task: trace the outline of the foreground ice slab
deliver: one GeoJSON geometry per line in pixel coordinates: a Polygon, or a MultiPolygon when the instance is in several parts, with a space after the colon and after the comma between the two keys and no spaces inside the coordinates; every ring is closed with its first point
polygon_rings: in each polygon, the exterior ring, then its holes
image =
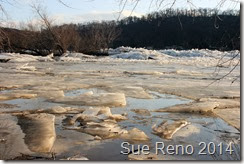
{"type": "Polygon", "coordinates": [[[112,107],[125,106],[126,104],[125,94],[121,93],[101,93],[95,94],[91,91],[80,95],[78,96],[68,96],[58,99],[52,99],[51,101],[53,102],[67,104],[74,105],[93,106],[105,106],[112,107]]]}
{"type": "Polygon", "coordinates": [[[25,134],[25,138],[24,139],[26,144],[31,151],[36,152],[41,152],[45,153],[50,152],[53,146],[54,142],[56,138],[55,125],[54,127],[55,116],[50,114],[40,113],[42,114],[37,114],[19,115],[18,118],[18,123],[25,134]]]}

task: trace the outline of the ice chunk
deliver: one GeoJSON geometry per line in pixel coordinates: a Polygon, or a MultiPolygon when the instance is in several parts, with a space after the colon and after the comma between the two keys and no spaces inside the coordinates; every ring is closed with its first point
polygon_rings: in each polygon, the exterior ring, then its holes
{"type": "Polygon", "coordinates": [[[83,54],[84,53],[77,53],[71,52],[73,53],[64,53],[61,57],[65,58],[66,57],[70,57],[82,59],[91,59],[95,58],[95,56],[83,54]]]}
{"type": "Polygon", "coordinates": [[[188,123],[188,122],[184,120],[177,120],[179,121],[175,121],[171,124],[167,124],[169,123],[166,121],[164,121],[156,127],[156,123],[155,125],[153,125],[152,129],[154,134],[156,134],[165,139],[172,139],[172,136],[179,130],[183,127],[189,124],[188,123]]]}
{"type": "Polygon", "coordinates": [[[49,109],[45,110],[45,112],[54,114],[58,114],[67,113],[67,112],[72,110],[72,108],[70,107],[63,107],[59,106],[55,106],[49,109]]]}
{"type": "Polygon", "coordinates": [[[196,135],[200,133],[200,128],[195,125],[191,124],[188,124],[187,127],[182,127],[182,131],[181,129],[180,132],[174,134],[175,139],[177,137],[182,137],[180,138],[184,137],[185,138],[190,136],[191,135],[196,135]]]}
{"type": "Polygon", "coordinates": [[[98,107],[96,108],[91,108],[87,109],[82,113],[74,115],[72,118],[68,117],[63,121],[67,125],[74,125],[76,121],[80,123],[81,127],[67,127],[67,129],[71,129],[80,131],[94,136],[98,136],[105,139],[106,138],[116,137],[120,134],[123,133],[127,133],[127,131],[121,128],[120,127],[116,121],[119,120],[127,119],[126,117],[118,114],[112,114],[109,107],[98,107]]]}
{"type": "Polygon", "coordinates": [[[53,53],[49,54],[48,56],[44,57],[39,57],[37,60],[41,62],[53,62],[54,61],[53,57],[53,53]]]}
{"type": "Polygon", "coordinates": [[[60,56],[59,61],[68,62],[77,62],[81,61],[81,59],[76,57],[61,57],[60,56]]]}
{"type": "Polygon", "coordinates": [[[77,120],[82,120],[83,123],[81,124],[86,124],[86,122],[92,122],[90,121],[96,122],[100,122],[108,120],[116,120],[114,121],[126,120],[127,118],[126,116],[118,114],[112,114],[110,108],[108,107],[97,107],[95,108],[91,107],[85,110],[81,113],[75,115],[71,118],[67,118],[66,123],[68,120],[68,124],[70,125],[74,125],[77,120]]]}
{"type": "Polygon", "coordinates": [[[121,138],[123,139],[132,141],[133,140],[140,141],[144,141],[149,140],[149,137],[142,131],[136,128],[134,128],[130,130],[126,133],[126,132],[121,134],[120,137],[121,138]]]}
{"type": "Polygon", "coordinates": [[[57,98],[64,97],[64,92],[61,90],[55,90],[57,91],[53,90],[46,91],[44,90],[34,90],[33,93],[36,93],[38,96],[43,97],[48,99],[57,98]]]}
{"type": "Polygon", "coordinates": [[[100,123],[94,122],[88,122],[83,126],[79,128],[78,126],[76,129],[77,130],[94,136],[98,136],[104,139],[109,138],[117,137],[119,134],[127,132],[128,131],[124,130],[118,126],[117,122],[112,120],[105,120],[102,122],[98,122],[100,123]]]}
{"type": "Polygon", "coordinates": [[[110,92],[114,92],[123,93],[127,96],[130,97],[139,98],[150,99],[153,97],[145,91],[142,87],[128,86],[120,85],[116,85],[108,88],[105,88],[110,92]]]}
{"type": "Polygon", "coordinates": [[[121,93],[100,93],[96,94],[82,94],[78,96],[66,96],[62,98],[54,99],[50,100],[57,103],[61,103],[74,105],[93,106],[105,106],[112,107],[125,106],[126,104],[125,94],[121,93]]]}
{"type": "Polygon", "coordinates": [[[25,138],[24,139],[26,144],[31,151],[36,152],[50,152],[53,146],[54,142],[56,138],[55,126],[54,125],[55,120],[55,116],[50,114],[42,113],[40,114],[35,114],[19,115],[18,118],[18,123],[25,134],[25,138]]]}
{"type": "Polygon", "coordinates": [[[4,94],[0,94],[0,100],[8,100],[21,98],[25,99],[29,99],[37,97],[37,94],[25,93],[2,93],[4,94]]]}
{"type": "Polygon", "coordinates": [[[215,102],[191,102],[191,103],[175,105],[173,106],[160,109],[155,110],[155,112],[171,112],[188,113],[202,113],[200,114],[212,113],[214,109],[218,107],[219,105],[219,103],[215,102]]]}
{"type": "Polygon", "coordinates": [[[33,66],[29,66],[29,63],[26,63],[26,64],[19,66],[16,67],[16,69],[26,71],[36,71],[36,68],[33,66]]]}

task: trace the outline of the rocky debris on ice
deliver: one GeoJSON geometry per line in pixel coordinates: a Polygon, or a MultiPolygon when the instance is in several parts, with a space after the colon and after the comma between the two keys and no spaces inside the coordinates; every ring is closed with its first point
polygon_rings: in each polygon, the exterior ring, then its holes
{"type": "Polygon", "coordinates": [[[157,126],[156,125],[156,124],[152,126],[153,133],[161,137],[161,138],[168,139],[172,139],[173,135],[179,130],[183,127],[189,124],[186,120],[180,120],[176,121],[172,122],[174,123],[169,124],[168,121],[164,121],[157,126]]]}
{"type": "Polygon", "coordinates": [[[124,106],[126,105],[126,101],[125,94],[123,93],[99,93],[95,94],[91,91],[77,96],[67,96],[55,99],[51,99],[50,101],[58,103],[68,104],[73,105],[92,106],[102,106],[115,107],[124,106]]]}
{"type": "Polygon", "coordinates": [[[17,116],[18,120],[18,124],[19,124],[25,136],[24,140],[29,149],[34,152],[40,152],[45,153],[50,152],[53,146],[54,142],[56,138],[55,125],[54,127],[55,120],[55,116],[50,114],[42,113],[38,114],[33,114],[19,115],[17,116]]]}

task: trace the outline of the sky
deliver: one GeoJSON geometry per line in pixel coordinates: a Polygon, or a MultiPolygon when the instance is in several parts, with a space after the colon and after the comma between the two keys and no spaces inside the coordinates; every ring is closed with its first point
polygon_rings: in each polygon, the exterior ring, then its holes
{"type": "MultiPolygon", "coordinates": [[[[9,26],[17,26],[22,22],[27,22],[39,19],[38,17],[30,6],[32,4],[42,4],[43,8],[45,8],[46,13],[51,16],[54,20],[56,24],[69,23],[81,23],[94,21],[109,20],[114,20],[118,19],[120,10],[121,11],[124,5],[120,3],[127,1],[125,0],[64,0],[62,1],[70,7],[68,7],[58,2],[58,0],[8,0],[12,4],[6,3],[2,4],[4,8],[8,14],[6,19],[9,26]]],[[[174,0],[164,0],[164,2],[159,8],[159,4],[156,4],[157,0],[154,0],[152,4],[150,0],[140,0],[135,9],[133,10],[136,0],[128,0],[122,13],[121,18],[129,16],[137,16],[139,17],[148,13],[159,10],[169,8],[174,0]]],[[[176,8],[185,8],[192,9],[201,7],[202,8],[215,8],[217,7],[223,10],[231,9],[235,9],[239,10],[240,6],[239,3],[233,2],[236,0],[225,0],[225,2],[221,7],[218,3],[222,0],[191,0],[192,3],[186,3],[190,0],[177,0],[173,7],[176,8]]]]}

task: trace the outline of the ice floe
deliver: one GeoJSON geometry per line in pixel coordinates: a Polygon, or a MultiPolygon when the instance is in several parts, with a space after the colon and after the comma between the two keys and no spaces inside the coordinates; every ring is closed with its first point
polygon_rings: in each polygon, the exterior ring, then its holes
{"type": "Polygon", "coordinates": [[[36,152],[50,152],[53,146],[54,142],[56,138],[55,126],[54,125],[55,120],[55,116],[50,114],[42,113],[40,114],[35,114],[19,115],[18,118],[18,123],[25,134],[25,138],[24,139],[25,143],[31,151],[36,152]]]}
{"type": "Polygon", "coordinates": [[[53,102],[74,105],[93,106],[105,106],[112,107],[121,106],[125,106],[126,104],[125,94],[123,93],[99,93],[95,94],[91,91],[77,96],[67,96],[60,98],[50,100],[53,102]]]}

